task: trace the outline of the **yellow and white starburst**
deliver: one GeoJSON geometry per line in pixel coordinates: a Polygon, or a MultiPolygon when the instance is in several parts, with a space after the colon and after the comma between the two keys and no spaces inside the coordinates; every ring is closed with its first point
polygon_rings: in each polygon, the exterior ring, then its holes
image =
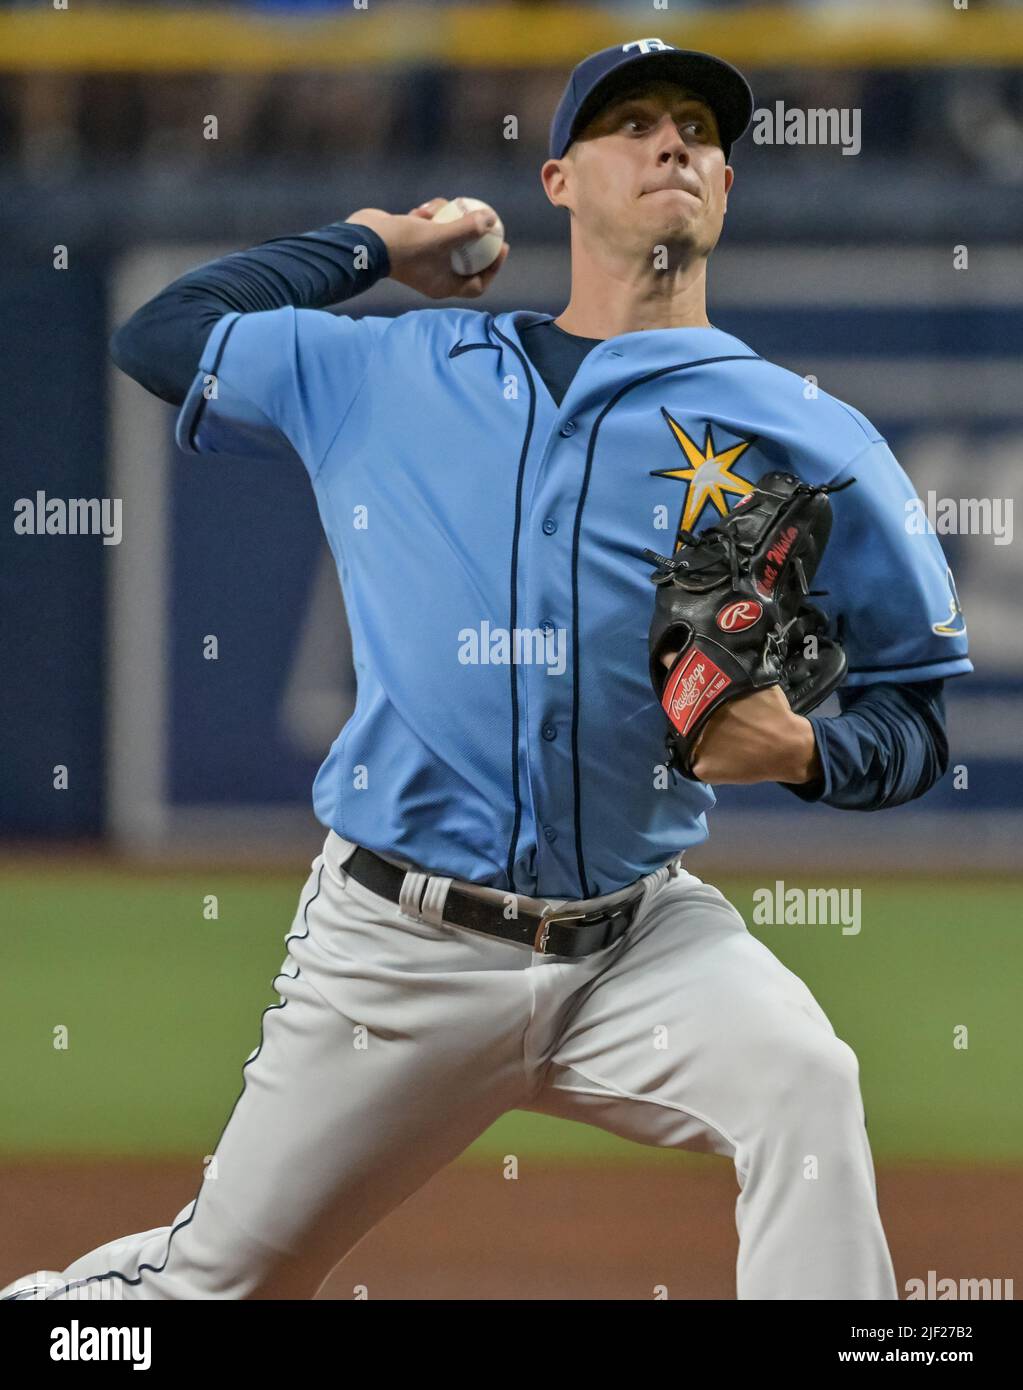
{"type": "Polygon", "coordinates": [[[711,427],[708,423],[703,450],[696,444],[663,407],[663,415],[688,462],[688,467],[652,471],[652,476],[677,479],[689,483],[679,530],[690,530],[697,524],[706,504],[710,502],[722,516],[728,513],[726,494],[743,497],[754,490],[753,484],[731,472],[732,467],[754,441],[747,440],[720,452],[715,449],[711,427]]]}

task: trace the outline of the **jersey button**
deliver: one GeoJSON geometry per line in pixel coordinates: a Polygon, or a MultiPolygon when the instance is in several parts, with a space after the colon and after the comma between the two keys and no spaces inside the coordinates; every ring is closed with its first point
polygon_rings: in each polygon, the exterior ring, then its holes
{"type": "Polygon", "coordinates": [[[557,737],[557,728],[552,724],[548,723],[543,725],[541,731],[543,739],[547,741],[554,741],[557,737]]]}
{"type": "Polygon", "coordinates": [[[559,434],[563,437],[567,438],[572,436],[576,432],[577,426],[573,421],[569,421],[560,429],[559,434]]]}
{"type": "Polygon", "coordinates": [[[546,826],[543,831],[545,839],[550,843],[556,842],[557,837],[557,831],[554,827],[546,826]]]}
{"type": "Polygon", "coordinates": [[[547,517],[542,524],[543,533],[549,536],[555,534],[558,529],[558,524],[555,518],[547,517]]]}
{"type": "Polygon", "coordinates": [[[544,618],[540,624],[540,628],[545,634],[553,632],[555,629],[555,625],[552,619],[548,618],[544,618]]]}

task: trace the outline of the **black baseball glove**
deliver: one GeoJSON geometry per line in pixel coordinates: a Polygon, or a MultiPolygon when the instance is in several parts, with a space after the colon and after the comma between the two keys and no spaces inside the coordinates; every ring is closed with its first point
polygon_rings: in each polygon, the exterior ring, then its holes
{"type": "Polygon", "coordinates": [[[651,577],[658,589],[649,640],[651,681],[668,719],[669,764],[694,781],[691,764],[694,747],[709,719],[729,699],[776,684],[781,686],[794,712],[803,714],[820,704],[844,679],[847,663],[840,645],[826,635],[828,620],[820,609],[809,603],[810,585],[828,541],[833,518],[828,494],[841,488],[806,485],[790,474],[771,471],[718,523],[697,536],[682,530],[680,546],[670,559],[647,549],[643,555],[658,567],[651,577]],[[678,652],[669,669],[664,666],[662,656],[678,652]]]}

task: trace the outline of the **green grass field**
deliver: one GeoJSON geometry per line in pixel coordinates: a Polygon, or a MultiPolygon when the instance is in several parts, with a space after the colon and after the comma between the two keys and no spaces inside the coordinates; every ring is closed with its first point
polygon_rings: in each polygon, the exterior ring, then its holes
{"type": "MultiPolygon", "coordinates": [[[[240,1066],[258,1041],[260,1012],[277,997],[270,991],[302,881],[301,873],[279,877],[207,872],[163,876],[67,866],[59,861],[45,871],[9,868],[0,872],[3,913],[4,1005],[0,1022],[0,1148],[5,1154],[188,1155],[208,1153],[240,1088],[240,1066]],[[203,920],[203,898],[218,894],[220,920],[203,920]],[[68,1029],[68,1048],[54,1048],[54,1029],[68,1029]]],[[[1019,921],[1020,883],[961,880],[862,883],[862,931],[844,936],[838,926],[750,927],[814,991],[839,1033],[857,1052],[873,1150],[877,1159],[916,1157],[942,1161],[1011,1161],[1023,1158],[1023,1111],[1018,1103],[1023,951],[1019,921]],[[969,1048],[953,1047],[954,1029],[969,1028],[969,1048]]],[[[474,1155],[542,1153],[547,1158],[652,1159],[661,1155],[588,1128],[515,1112],[493,1127],[469,1152],[474,1155]]],[[[751,924],[753,882],[718,882],[751,924]]]]}

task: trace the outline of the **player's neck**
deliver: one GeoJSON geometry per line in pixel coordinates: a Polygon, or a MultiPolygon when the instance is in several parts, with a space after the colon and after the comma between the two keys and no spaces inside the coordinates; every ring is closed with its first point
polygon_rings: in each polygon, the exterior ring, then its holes
{"type": "Polygon", "coordinates": [[[711,326],[706,310],[706,260],[702,258],[667,269],[654,269],[653,257],[637,265],[635,261],[617,260],[605,253],[591,254],[573,245],[572,286],[569,303],[555,321],[564,331],[585,337],[603,339],[642,330],[711,326]]]}

